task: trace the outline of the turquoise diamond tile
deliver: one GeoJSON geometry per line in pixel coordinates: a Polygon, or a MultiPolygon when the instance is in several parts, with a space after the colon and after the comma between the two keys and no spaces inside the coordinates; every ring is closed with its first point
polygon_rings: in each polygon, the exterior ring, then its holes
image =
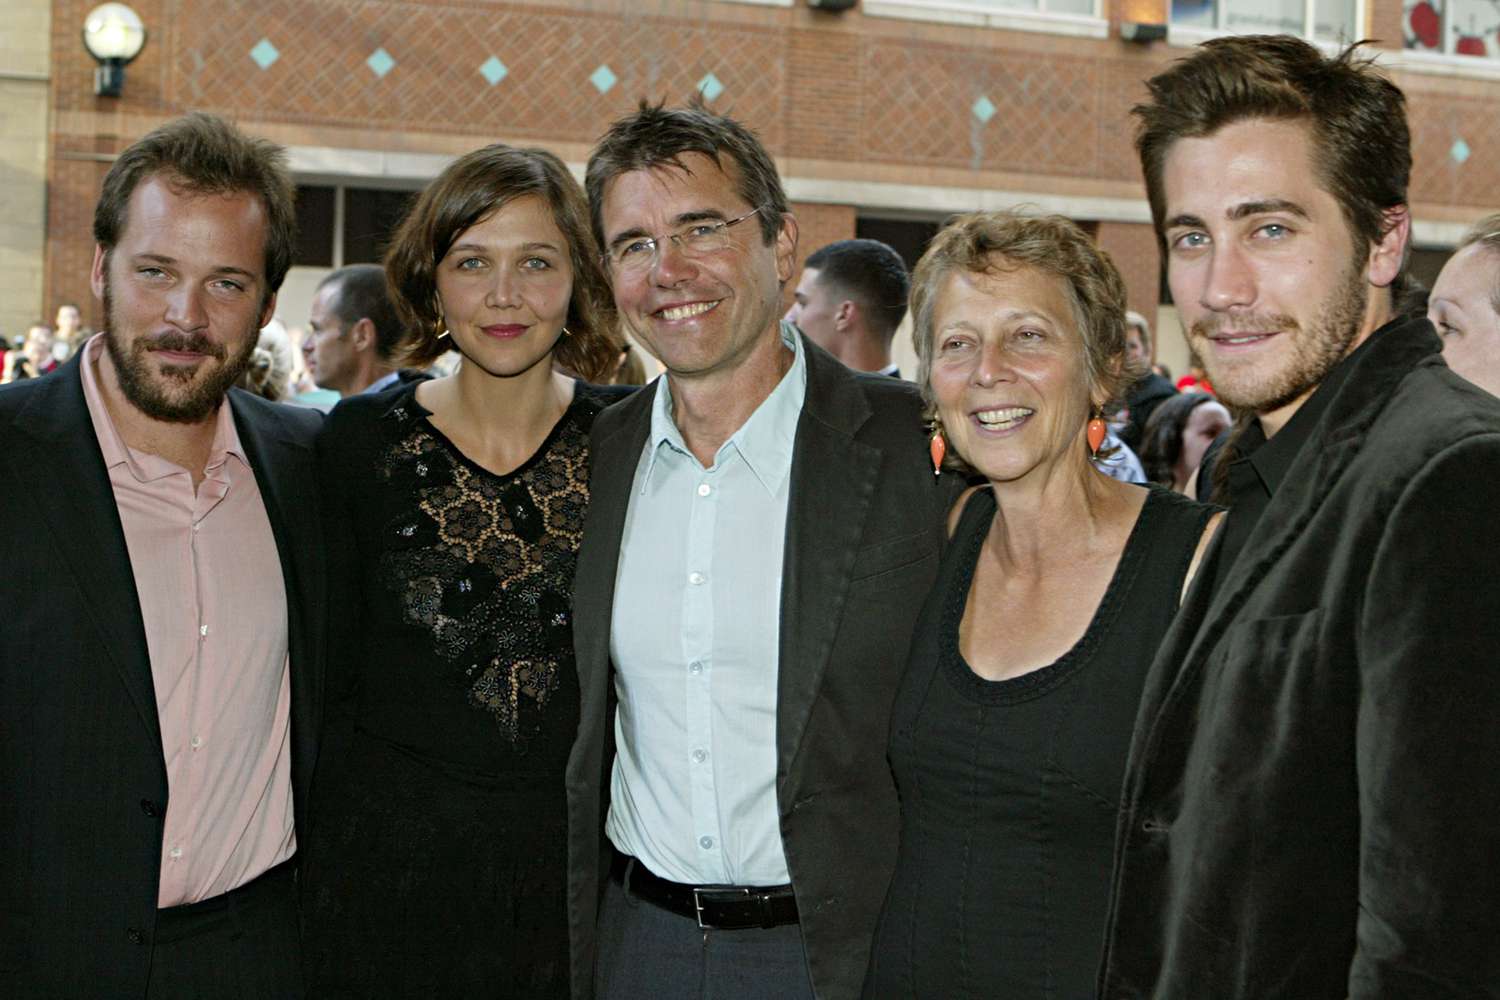
{"type": "Polygon", "coordinates": [[[725,90],[724,86],[711,71],[698,82],[697,89],[708,101],[713,102],[725,90]]]}
{"type": "Polygon", "coordinates": [[[600,94],[607,93],[617,83],[617,76],[606,64],[602,64],[590,75],[589,80],[600,94]]]}
{"type": "Polygon", "coordinates": [[[366,60],[367,65],[378,78],[384,78],[397,63],[383,47],[378,47],[366,60]]]}
{"type": "Polygon", "coordinates": [[[250,51],[249,56],[262,70],[266,70],[279,59],[279,51],[269,39],[263,37],[250,51]]]}
{"type": "Polygon", "coordinates": [[[996,113],[997,109],[987,96],[980,96],[971,107],[972,114],[982,123],[987,123],[996,113]]]}
{"type": "Polygon", "coordinates": [[[498,84],[508,75],[508,69],[503,62],[494,56],[492,56],[481,65],[479,72],[491,86],[498,84]]]}
{"type": "Polygon", "coordinates": [[[1467,143],[1460,137],[1453,144],[1450,149],[1450,157],[1459,164],[1463,164],[1471,155],[1471,150],[1467,143]]]}

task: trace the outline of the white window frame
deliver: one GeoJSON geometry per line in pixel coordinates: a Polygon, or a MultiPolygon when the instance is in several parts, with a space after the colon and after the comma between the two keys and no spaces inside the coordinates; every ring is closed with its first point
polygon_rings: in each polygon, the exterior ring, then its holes
{"type": "MultiPolygon", "coordinates": [[[[1332,55],[1338,53],[1349,43],[1365,37],[1364,28],[1368,12],[1368,0],[1355,0],[1353,24],[1353,36],[1346,41],[1319,39],[1314,38],[1316,22],[1316,0],[1304,0],[1304,15],[1302,33],[1298,36],[1332,55]]],[[[1218,27],[1179,26],[1171,21],[1171,0],[1165,0],[1168,25],[1168,43],[1174,46],[1191,47],[1213,38],[1239,33],[1234,31],[1218,27]]],[[[1222,23],[1226,6],[1236,0],[1215,0],[1215,18],[1222,23]]],[[[1242,33],[1258,33],[1254,29],[1242,33]]]]}
{"type": "MultiPolygon", "coordinates": [[[[1109,21],[1102,14],[1102,0],[1093,0],[1094,15],[1083,15],[1057,12],[998,9],[991,5],[961,0],[863,0],[861,10],[864,15],[960,25],[1104,39],[1109,36],[1109,21]]],[[[1038,0],[1044,7],[1047,0],[1038,0]]]]}

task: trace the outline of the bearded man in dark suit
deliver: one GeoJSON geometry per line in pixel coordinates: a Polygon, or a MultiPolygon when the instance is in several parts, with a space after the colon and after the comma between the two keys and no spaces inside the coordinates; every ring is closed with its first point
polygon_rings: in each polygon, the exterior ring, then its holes
{"type": "Polygon", "coordinates": [[[294,192],[280,148],[199,113],[161,126],[125,150],[110,167],[96,211],[92,286],[105,305],[108,325],[56,373],[0,390],[0,506],[8,515],[0,534],[5,629],[0,630],[0,778],[6,801],[0,822],[0,996],[294,997],[302,994],[293,861],[316,748],[323,645],[320,609],[327,599],[310,444],[321,417],[314,411],[270,404],[231,386],[245,367],[292,258],[294,192]]]}
{"type": "Polygon", "coordinates": [[[936,571],[950,487],[932,475],[916,389],[892,378],[853,373],[779,319],[798,232],[770,157],[748,128],[706,109],[645,107],[613,125],[594,151],[586,175],[593,225],[606,256],[617,308],[632,335],[663,362],[666,377],[600,415],[594,427],[591,502],[576,576],[575,645],[582,692],[582,723],[568,771],[574,996],[856,997],[860,990],[878,912],[894,865],[899,805],[885,756],[891,704],[917,611],[936,571]]]}
{"type": "Polygon", "coordinates": [[[1336,57],[1288,35],[1217,38],[1151,80],[1137,140],[1175,304],[1223,402],[1248,413],[1218,459],[1231,507],[1148,677],[1131,751],[1118,830],[1114,895],[1099,995],[1115,998],[1494,997],[1500,989],[1500,776],[1500,620],[1495,552],[1500,551],[1500,402],[1451,372],[1428,320],[1397,315],[1393,305],[1411,229],[1406,190],[1412,161],[1403,94],[1352,47],[1336,57]]]}

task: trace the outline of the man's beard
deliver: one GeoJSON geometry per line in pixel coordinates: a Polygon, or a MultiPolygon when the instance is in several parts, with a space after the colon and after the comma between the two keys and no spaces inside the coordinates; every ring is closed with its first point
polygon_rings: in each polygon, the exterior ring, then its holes
{"type": "Polygon", "coordinates": [[[203,335],[172,332],[151,336],[143,335],[126,344],[124,328],[114,313],[110,282],[106,276],[103,299],[106,315],[105,344],[116,372],[118,383],[128,402],[147,416],[160,421],[190,423],[201,422],[214,413],[229,389],[248,367],[257,341],[256,328],[252,328],[243,339],[243,346],[235,357],[229,359],[226,348],[203,335]],[[147,357],[152,350],[190,351],[210,357],[219,363],[201,362],[192,366],[162,366],[158,375],[147,357]],[[174,382],[182,389],[172,393],[166,386],[174,382]],[[198,370],[206,365],[213,369],[200,377],[198,370]]]}
{"type": "Polygon", "coordinates": [[[1368,297],[1362,262],[1356,258],[1342,281],[1306,329],[1289,315],[1242,313],[1213,313],[1193,324],[1188,338],[1203,361],[1217,397],[1229,406],[1267,414],[1289,404],[1317,386],[1344,357],[1359,332],[1368,297]],[[1282,358],[1275,370],[1258,372],[1233,363],[1221,363],[1213,349],[1202,343],[1224,326],[1237,330],[1280,330],[1279,336],[1290,338],[1290,355],[1282,358]]]}

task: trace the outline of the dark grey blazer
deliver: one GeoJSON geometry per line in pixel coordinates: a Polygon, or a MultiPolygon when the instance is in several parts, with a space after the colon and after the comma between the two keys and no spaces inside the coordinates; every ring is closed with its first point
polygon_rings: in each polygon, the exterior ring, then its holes
{"type": "Polygon", "coordinates": [[[1500,467],[1500,402],[1449,371],[1426,319],[1391,323],[1363,350],[1217,591],[1194,585],[1147,678],[1128,766],[1117,843],[1115,885],[1099,992],[1106,998],[1423,998],[1500,996],[1500,467]]]}
{"type": "MultiPolygon", "coordinates": [[[[49,376],[0,388],[0,698],[0,954],[0,996],[144,996],[156,914],[162,831],[169,793],[152,677],[134,577],[103,457],[87,411],[77,358],[49,376]]],[[[324,556],[314,479],[312,440],[322,417],[313,410],[272,404],[235,388],[229,397],[235,423],[254,471],[276,540],[288,599],[291,683],[292,781],[300,822],[316,755],[323,665],[324,556]]]]}
{"type": "MultiPolygon", "coordinates": [[[[792,461],[782,581],[777,736],[777,790],[783,842],[801,915],[801,927],[814,989],[825,1000],[859,995],[875,924],[894,865],[899,806],[886,759],[889,713],[917,613],[936,573],[946,509],[956,491],[946,475],[938,482],[931,471],[916,389],[885,376],[854,374],[804,338],[809,378],[792,461]]],[[[570,821],[570,915],[574,996],[592,997],[595,926],[608,843],[602,834],[613,755],[613,688],[609,656],[611,613],[621,537],[637,462],[648,437],[654,384],[600,414],[592,431],[591,500],[575,582],[575,646],[581,686],[581,724],[567,774],[570,821]]]]}

